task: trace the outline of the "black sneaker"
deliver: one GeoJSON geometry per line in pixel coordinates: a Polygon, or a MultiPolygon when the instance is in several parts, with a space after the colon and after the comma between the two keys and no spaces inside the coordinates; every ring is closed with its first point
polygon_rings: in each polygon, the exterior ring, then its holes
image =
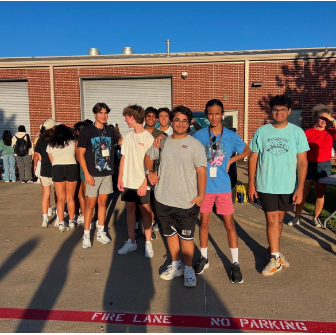
{"type": "Polygon", "coordinates": [[[157,236],[152,227],[151,240],[153,240],[157,239],[157,236]]]}
{"type": "Polygon", "coordinates": [[[203,273],[204,269],[207,269],[209,267],[209,263],[208,259],[202,256],[201,257],[195,265],[194,268],[196,274],[198,275],[203,273]]]}
{"type": "Polygon", "coordinates": [[[231,283],[243,283],[242,272],[241,274],[240,265],[237,263],[233,263],[231,267],[231,283]]]}

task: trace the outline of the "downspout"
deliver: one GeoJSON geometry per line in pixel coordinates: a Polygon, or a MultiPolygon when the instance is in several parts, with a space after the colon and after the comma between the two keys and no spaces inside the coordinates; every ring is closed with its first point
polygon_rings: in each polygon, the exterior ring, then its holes
{"type": "Polygon", "coordinates": [[[244,135],[243,133],[244,141],[247,145],[248,143],[248,111],[249,91],[249,60],[245,60],[245,68],[244,66],[245,72],[244,92],[244,135]]]}
{"type": "Polygon", "coordinates": [[[49,66],[50,76],[50,83],[51,99],[52,115],[52,119],[56,120],[56,116],[55,99],[55,95],[54,78],[54,68],[53,66],[49,66]]]}

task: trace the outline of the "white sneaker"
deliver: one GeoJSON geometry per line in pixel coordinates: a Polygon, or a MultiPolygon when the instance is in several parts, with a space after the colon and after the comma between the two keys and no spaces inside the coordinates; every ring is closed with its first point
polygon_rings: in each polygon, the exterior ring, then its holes
{"type": "Polygon", "coordinates": [[[171,280],[176,277],[178,276],[182,276],[184,272],[183,269],[183,265],[181,262],[179,266],[168,265],[167,269],[163,272],[160,274],[160,278],[164,280],[171,280]]]}
{"type": "Polygon", "coordinates": [[[71,229],[75,229],[76,225],[75,227],[75,222],[73,221],[69,221],[69,228],[71,229]]]}
{"type": "Polygon", "coordinates": [[[46,228],[48,227],[48,222],[45,220],[43,220],[41,227],[46,228]]]}
{"type": "Polygon", "coordinates": [[[192,267],[186,267],[185,265],[184,270],[184,286],[189,287],[195,287],[196,285],[196,278],[194,270],[192,267]]]}
{"type": "Polygon", "coordinates": [[[77,219],[77,223],[83,225],[84,223],[84,216],[81,214],[80,214],[77,219]]]}
{"type": "Polygon", "coordinates": [[[288,221],[288,225],[291,226],[300,225],[300,220],[296,217],[294,217],[289,223],[288,221]]]}
{"type": "Polygon", "coordinates": [[[91,248],[91,244],[90,235],[84,235],[83,237],[82,248],[91,248]]]}
{"type": "Polygon", "coordinates": [[[14,183],[17,181],[15,180],[10,181],[13,183],[14,183]]]}
{"type": "Polygon", "coordinates": [[[33,180],[28,180],[27,183],[33,183],[33,180]]]}
{"type": "Polygon", "coordinates": [[[111,241],[107,235],[106,232],[98,232],[97,235],[97,241],[98,241],[104,244],[110,243],[111,241]]]}
{"type": "Polygon", "coordinates": [[[145,257],[148,258],[152,258],[154,255],[153,247],[151,242],[149,243],[146,242],[145,245],[145,257]]]}
{"type": "Polygon", "coordinates": [[[52,208],[48,208],[48,213],[47,214],[48,216],[52,216],[53,214],[53,209],[52,208]]]}
{"type": "Polygon", "coordinates": [[[137,245],[135,241],[133,244],[129,238],[124,244],[124,246],[118,250],[118,254],[120,255],[127,254],[129,252],[133,251],[137,249],[137,245]]]}
{"type": "Polygon", "coordinates": [[[56,219],[54,225],[54,227],[57,227],[55,228],[59,227],[60,222],[58,221],[60,220],[56,219]]]}
{"type": "Polygon", "coordinates": [[[60,233],[61,231],[61,233],[69,230],[69,227],[67,227],[63,224],[59,224],[59,228],[58,226],[60,233]]]}
{"type": "Polygon", "coordinates": [[[9,183],[9,179],[7,182],[7,180],[4,182],[9,183]]]}

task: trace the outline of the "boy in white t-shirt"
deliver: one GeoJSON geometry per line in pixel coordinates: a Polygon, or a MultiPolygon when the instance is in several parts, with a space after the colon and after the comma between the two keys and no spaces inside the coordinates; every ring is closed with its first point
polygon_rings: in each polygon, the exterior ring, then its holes
{"type": "Polygon", "coordinates": [[[144,117],[144,109],[138,105],[130,105],[123,110],[123,116],[125,116],[125,121],[132,130],[124,136],[121,152],[122,156],[120,163],[118,181],[118,189],[122,192],[121,196],[121,200],[126,202],[127,217],[128,239],[122,248],[118,250],[118,254],[125,254],[138,248],[135,240],[136,208],[138,203],[142,215],[146,241],[145,246],[145,257],[150,258],[154,256],[151,240],[151,226],[152,222],[151,217],[152,216],[150,202],[150,188],[147,184],[147,181],[144,164],[144,157],[147,150],[152,146],[154,139],[152,135],[143,127],[144,117]]]}

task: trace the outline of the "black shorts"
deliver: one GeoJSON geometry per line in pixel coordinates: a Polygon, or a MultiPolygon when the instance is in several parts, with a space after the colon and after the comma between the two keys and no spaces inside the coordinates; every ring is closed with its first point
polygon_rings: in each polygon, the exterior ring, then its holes
{"type": "Polygon", "coordinates": [[[282,211],[284,212],[291,211],[294,209],[293,200],[293,194],[273,194],[258,192],[258,194],[262,207],[265,213],[266,212],[282,211]]]}
{"type": "Polygon", "coordinates": [[[78,181],[78,169],[77,164],[72,164],[70,165],[56,165],[52,166],[52,174],[53,182],[61,182],[66,181],[71,182],[78,181]]]}
{"type": "Polygon", "coordinates": [[[200,212],[200,207],[194,204],[194,206],[188,209],[184,209],[173,207],[167,206],[155,200],[156,213],[160,221],[162,229],[164,236],[168,237],[172,236],[176,234],[181,238],[187,240],[193,240],[195,231],[196,221],[200,212]]]}
{"type": "Polygon", "coordinates": [[[307,173],[306,180],[312,180],[317,181],[322,178],[327,177],[331,175],[331,160],[324,162],[309,162],[308,165],[308,169],[307,173]]]}
{"type": "Polygon", "coordinates": [[[146,194],[143,196],[139,196],[137,193],[137,189],[124,188],[124,190],[121,194],[121,200],[124,201],[131,202],[135,202],[141,205],[149,204],[150,202],[150,190],[147,190],[146,194]]]}

